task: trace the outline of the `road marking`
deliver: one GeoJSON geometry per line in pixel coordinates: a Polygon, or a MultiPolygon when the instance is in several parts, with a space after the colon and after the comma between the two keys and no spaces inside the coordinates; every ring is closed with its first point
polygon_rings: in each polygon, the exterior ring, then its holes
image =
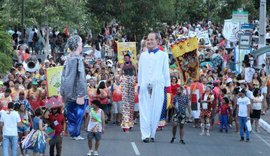
{"type": "Polygon", "coordinates": [[[269,143],[259,135],[257,133],[253,132],[256,136],[268,146],[270,147],[270,143],[269,143]]]}
{"type": "Polygon", "coordinates": [[[135,143],[136,142],[131,142],[131,144],[136,155],[140,155],[140,153],[135,143]]]}

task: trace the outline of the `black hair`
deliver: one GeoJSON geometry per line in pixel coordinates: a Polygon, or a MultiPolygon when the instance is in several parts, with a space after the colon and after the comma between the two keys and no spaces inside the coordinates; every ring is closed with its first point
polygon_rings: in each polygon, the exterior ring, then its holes
{"type": "Polygon", "coordinates": [[[13,109],[14,107],[14,103],[13,102],[9,102],[8,105],[8,109],[13,109]]]}
{"type": "Polygon", "coordinates": [[[239,92],[239,88],[237,86],[235,89],[234,87],[233,94],[236,94],[236,96],[239,92]]]}
{"type": "Polygon", "coordinates": [[[30,52],[29,48],[27,48],[25,49],[25,53],[31,54],[30,53],[30,52]]]}
{"type": "Polygon", "coordinates": [[[176,79],[176,83],[178,83],[178,78],[175,76],[171,76],[171,81],[172,83],[172,79],[175,78],[176,79]]]}
{"type": "Polygon", "coordinates": [[[101,94],[100,89],[102,89],[106,88],[105,82],[103,81],[101,82],[100,83],[97,89],[97,94],[101,94]]]}
{"type": "Polygon", "coordinates": [[[227,90],[228,89],[225,88],[221,89],[221,90],[223,94],[227,94],[227,90]]]}
{"type": "Polygon", "coordinates": [[[231,101],[227,98],[229,97],[225,97],[223,98],[226,104],[227,104],[231,101]]]}
{"type": "MultiPolygon", "coordinates": [[[[257,95],[260,90],[259,88],[255,88],[253,94],[254,97],[257,97],[257,95]]],[[[258,95],[261,96],[261,95],[262,94],[258,95]]]]}
{"type": "Polygon", "coordinates": [[[100,106],[101,104],[99,100],[93,100],[91,103],[97,106],[100,106]]]}
{"type": "Polygon", "coordinates": [[[7,93],[11,93],[11,89],[9,88],[8,88],[4,91],[7,93]]]}
{"type": "Polygon", "coordinates": [[[129,54],[125,54],[124,57],[126,57],[127,55],[127,57],[131,58],[129,54]]]}
{"type": "Polygon", "coordinates": [[[42,110],[39,108],[38,107],[35,111],[35,116],[41,116],[42,114],[42,110]]]}

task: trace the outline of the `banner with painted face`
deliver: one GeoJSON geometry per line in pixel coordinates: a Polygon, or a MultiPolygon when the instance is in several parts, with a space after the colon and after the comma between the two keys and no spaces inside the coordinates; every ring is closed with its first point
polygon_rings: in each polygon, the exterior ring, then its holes
{"type": "Polygon", "coordinates": [[[190,37],[192,38],[179,39],[181,40],[177,41],[171,46],[173,55],[180,69],[180,75],[184,82],[186,82],[188,78],[192,78],[195,81],[199,80],[199,64],[197,51],[198,47],[198,41],[197,37],[190,37]]]}

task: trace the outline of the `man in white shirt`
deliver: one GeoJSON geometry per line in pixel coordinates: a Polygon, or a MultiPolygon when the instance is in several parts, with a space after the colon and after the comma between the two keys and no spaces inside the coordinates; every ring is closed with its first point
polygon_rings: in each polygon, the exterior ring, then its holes
{"type": "Polygon", "coordinates": [[[140,121],[140,128],[143,142],[148,143],[150,140],[154,142],[156,131],[160,118],[164,100],[165,93],[164,92],[165,86],[167,93],[171,92],[170,89],[170,76],[169,69],[168,54],[160,50],[159,49],[159,42],[160,40],[158,34],[153,32],[149,34],[147,40],[147,45],[148,51],[141,53],[139,64],[138,76],[139,96],[140,121]]]}
{"type": "Polygon", "coordinates": [[[251,83],[253,78],[254,72],[255,74],[255,69],[251,67],[250,63],[247,63],[247,66],[245,67],[244,74],[245,81],[248,83],[251,83]]]}
{"type": "Polygon", "coordinates": [[[101,51],[97,50],[95,45],[93,45],[92,48],[93,49],[91,54],[94,56],[95,60],[100,60],[101,58],[101,51]]]}
{"type": "Polygon", "coordinates": [[[14,106],[14,104],[15,103],[12,102],[8,103],[8,110],[4,112],[1,113],[1,115],[0,124],[3,129],[3,156],[9,156],[8,151],[9,153],[9,144],[11,144],[12,150],[12,156],[17,156],[17,151],[18,135],[17,126],[21,124],[21,120],[19,115],[18,112],[13,110],[14,106]]]}
{"type": "Polygon", "coordinates": [[[251,109],[251,103],[249,98],[245,96],[246,92],[245,89],[240,89],[239,92],[239,97],[237,101],[237,110],[238,118],[240,126],[240,134],[241,140],[239,141],[244,141],[244,129],[246,129],[246,142],[249,142],[250,138],[250,132],[247,130],[246,123],[248,119],[249,121],[251,109]]]}

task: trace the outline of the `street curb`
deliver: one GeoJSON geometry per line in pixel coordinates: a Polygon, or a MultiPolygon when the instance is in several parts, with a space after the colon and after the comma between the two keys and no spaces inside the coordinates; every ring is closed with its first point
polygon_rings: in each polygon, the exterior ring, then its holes
{"type": "Polygon", "coordinates": [[[270,133],[270,124],[269,124],[265,121],[263,119],[259,119],[259,123],[260,127],[261,127],[266,131],[269,133],[270,133]]]}

